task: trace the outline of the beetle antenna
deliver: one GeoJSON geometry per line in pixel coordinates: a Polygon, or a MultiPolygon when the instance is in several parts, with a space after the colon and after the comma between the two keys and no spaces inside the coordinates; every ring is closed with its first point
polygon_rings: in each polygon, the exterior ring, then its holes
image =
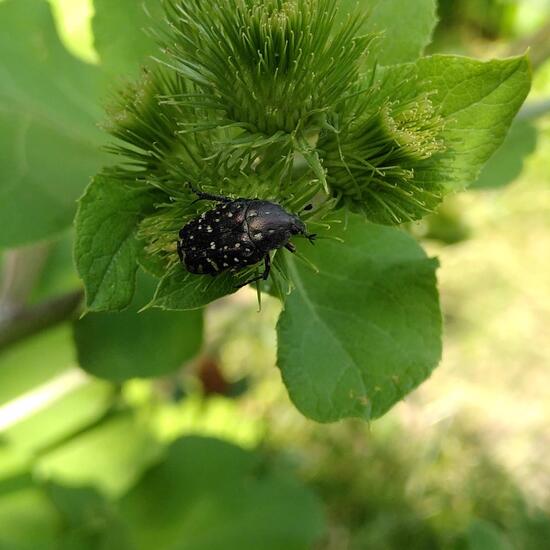
{"type": "Polygon", "coordinates": [[[187,184],[187,185],[191,190],[194,194],[199,195],[200,195],[200,191],[190,182],[189,181],[185,183],[187,184]]]}
{"type": "Polygon", "coordinates": [[[220,195],[216,195],[208,193],[203,192],[195,188],[191,182],[186,182],[190,188],[198,197],[192,204],[194,204],[201,200],[210,200],[218,202],[231,202],[231,198],[220,195]]]}

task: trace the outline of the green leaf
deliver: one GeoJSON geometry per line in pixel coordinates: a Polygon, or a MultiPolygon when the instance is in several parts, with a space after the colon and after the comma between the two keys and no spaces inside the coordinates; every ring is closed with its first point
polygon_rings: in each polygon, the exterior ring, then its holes
{"type": "Polygon", "coordinates": [[[129,414],[125,414],[110,418],[96,427],[75,437],[48,453],[41,455],[36,464],[35,473],[39,479],[53,481],[60,484],[75,487],[88,486],[98,489],[101,493],[111,497],[119,497],[132,487],[144,470],[157,460],[161,449],[159,445],[143,424],[129,414]]]}
{"type": "Polygon", "coordinates": [[[0,442],[0,493],[6,491],[6,484],[10,485],[16,479],[20,480],[27,477],[29,468],[30,457],[9,445],[5,444],[5,442],[0,442]]]}
{"type": "Polygon", "coordinates": [[[491,189],[502,188],[517,179],[522,172],[525,160],[532,153],[536,150],[538,138],[538,133],[537,129],[529,120],[516,120],[513,123],[507,136],[503,144],[489,160],[482,170],[480,175],[476,182],[469,188],[474,189],[491,189]]]}
{"type": "Polygon", "coordinates": [[[101,82],[99,70],[75,59],[63,47],[58,39],[48,3],[40,0],[8,0],[0,4],[0,163],[2,170],[0,181],[0,218],[4,224],[0,237],[0,247],[10,247],[49,237],[70,225],[76,208],[76,200],[91,177],[108,158],[98,149],[105,141],[103,134],[95,125],[102,115],[98,105],[101,82]]]}
{"type": "Polygon", "coordinates": [[[163,312],[151,309],[138,314],[139,308],[149,301],[154,287],[143,276],[138,283],[137,299],[132,307],[122,313],[92,313],[75,323],[74,332],[78,353],[79,362],[82,368],[94,375],[118,382],[137,377],[155,377],[175,371],[199,352],[202,339],[202,312],[163,312]]]}
{"type": "Polygon", "coordinates": [[[322,241],[307,254],[320,271],[318,275],[290,260],[289,270],[296,288],[288,298],[278,323],[278,364],[291,398],[300,411],[308,417],[321,422],[331,422],[347,417],[378,418],[428,377],[439,361],[441,354],[441,322],[435,273],[438,261],[428,258],[412,237],[399,230],[370,224],[355,216],[350,216],[347,229],[334,232],[345,240],[345,244],[322,241]]]}
{"type": "Polygon", "coordinates": [[[505,533],[497,526],[487,521],[479,519],[476,519],[471,522],[467,532],[467,550],[512,550],[514,547],[509,540],[505,533]]]}
{"type": "Polygon", "coordinates": [[[57,378],[50,381],[52,385],[36,389],[46,395],[48,390],[52,392],[60,391],[60,388],[66,388],[66,392],[60,395],[51,403],[34,411],[27,411],[28,415],[3,432],[5,439],[19,451],[28,452],[37,452],[64,440],[94,423],[100,418],[112,404],[114,396],[113,388],[103,381],[88,379],[79,370],[73,369],[67,371],[57,378]]]}
{"type": "Polygon", "coordinates": [[[447,150],[435,156],[425,171],[419,168],[415,176],[416,181],[437,181],[445,184],[449,190],[461,189],[475,182],[482,167],[502,143],[515,116],[529,92],[531,81],[529,61],[525,56],[485,62],[463,57],[437,55],[420,59],[416,63],[392,67],[385,71],[385,77],[396,82],[408,82],[407,88],[414,85],[418,94],[426,93],[445,121],[442,137],[447,150]],[[439,166],[434,169],[435,161],[439,166]]]}
{"type": "Polygon", "coordinates": [[[433,32],[437,22],[437,0],[418,0],[406,2],[402,0],[378,0],[372,8],[368,7],[369,15],[364,30],[369,33],[382,33],[381,37],[370,54],[380,65],[391,65],[415,60],[421,56],[426,46],[430,44],[433,32]]]}
{"type": "Polygon", "coordinates": [[[146,62],[148,57],[161,50],[148,31],[162,16],[162,2],[151,0],[118,0],[114,3],[110,0],[94,0],[95,15],[93,19],[93,28],[95,40],[95,47],[100,56],[103,69],[119,78],[123,75],[134,75],[142,64],[146,62]]]}
{"type": "Polygon", "coordinates": [[[18,397],[22,394],[31,391],[36,387],[47,383],[53,378],[60,375],[75,363],[74,347],[69,326],[65,325],[39,334],[33,337],[20,342],[6,350],[0,356],[0,406],[18,397]]]}
{"type": "Polygon", "coordinates": [[[88,488],[71,488],[51,483],[44,486],[35,482],[27,470],[18,475],[5,480],[0,488],[0,548],[7,550],[84,550],[104,549],[131,550],[125,539],[125,533],[117,519],[114,507],[95,490],[88,488]]]}
{"type": "Polygon", "coordinates": [[[72,527],[76,528],[80,527],[86,529],[86,524],[89,523],[91,518],[96,519],[109,519],[107,518],[97,518],[97,516],[107,515],[108,512],[106,502],[100,493],[94,489],[85,487],[73,488],[67,487],[54,483],[47,483],[44,488],[45,491],[58,510],[64,517],[66,523],[72,527]]]}
{"type": "Polygon", "coordinates": [[[438,20],[437,15],[437,0],[416,0],[412,2],[404,2],[400,0],[377,0],[371,1],[339,0],[339,21],[344,23],[348,14],[358,11],[366,15],[365,22],[361,30],[364,33],[376,33],[378,37],[374,44],[369,48],[368,62],[375,61],[381,65],[388,65],[413,61],[421,56],[426,46],[430,44],[433,32],[438,20]]]}
{"type": "Polygon", "coordinates": [[[245,550],[278,550],[282,548],[293,550],[311,548],[313,543],[322,533],[322,515],[318,501],[307,491],[298,485],[287,475],[274,475],[264,471],[260,474],[257,456],[231,444],[212,439],[189,437],[177,441],[170,449],[166,461],[150,470],[138,485],[121,502],[121,514],[126,521],[137,549],[155,548],[160,550],[178,548],[189,550],[218,550],[223,548],[245,550]]]}
{"type": "Polygon", "coordinates": [[[53,550],[57,548],[55,543],[59,524],[59,518],[55,508],[43,492],[33,486],[30,476],[25,485],[6,493],[0,492],[0,499],[0,548],[8,550],[33,550],[39,548],[45,550],[53,550]]]}
{"type": "Polygon", "coordinates": [[[104,549],[131,550],[132,548],[126,540],[126,535],[117,517],[115,507],[96,490],[88,487],[68,487],[54,483],[48,483],[43,489],[58,511],[62,519],[63,527],[57,550],[94,550],[99,548],[104,549]]]}
{"type": "Polygon", "coordinates": [[[177,310],[182,311],[199,309],[224,296],[236,292],[239,280],[229,273],[225,273],[213,278],[208,276],[191,274],[180,265],[178,265],[161,280],[154,296],[151,306],[167,310],[177,310]]]}
{"type": "Polygon", "coordinates": [[[136,237],[139,223],[153,209],[153,196],[151,191],[143,188],[130,186],[109,176],[102,175],[95,178],[80,201],[76,219],[75,259],[78,271],[85,285],[87,307],[91,311],[122,310],[130,304],[135,290],[135,277],[138,266],[137,259],[142,245],[136,237]]]}

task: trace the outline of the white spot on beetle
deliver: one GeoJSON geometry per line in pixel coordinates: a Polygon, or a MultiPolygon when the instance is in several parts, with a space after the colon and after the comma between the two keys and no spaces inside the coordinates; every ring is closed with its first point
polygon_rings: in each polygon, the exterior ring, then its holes
{"type": "Polygon", "coordinates": [[[259,214],[255,211],[249,211],[248,216],[249,217],[255,217],[259,214]]]}
{"type": "Polygon", "coordinates": [[[213,230],[211,226],[207,226],[207,232],[211,233],[213,230]]]}
{"type": "Polygon", "coordinates": [[[275,233],[275,230],[273,229],[271,229],[267,231],[269,232],[267,233],[271,234],[275,233]]]}
{"type": "Polygon", "coordinates": [[[263,237],[262,233],[260,232],[253,234],[253,238],[257,240],[261,240],[263,237]]]}
{"type": "Polygon", "coordinates": [[[240,243],[236,243],[235,246],[236,249],[238,249],[242,246],[241,245],[240,243]]]}
{"type": "Polygon", "coordinates": [[[226,215],[230,218],[234,217],[233,216],[233,213],[230,212],[226,215]]]}
{"type": "Polygon", "coordinates": [[[223,267],[229,267],[229,264],[228,264],[224,262],[223,265],[223,267]]]}

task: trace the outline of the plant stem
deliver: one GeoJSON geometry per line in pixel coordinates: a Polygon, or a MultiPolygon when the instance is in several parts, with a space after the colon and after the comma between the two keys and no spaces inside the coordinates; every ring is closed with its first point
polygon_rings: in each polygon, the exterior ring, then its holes
{"type": "Polygon", "coordinates": [[[529,49],[529,55],[533,69],[536,70],[550,58],[550,23],[546,23],[543,27],[533,34],[519,40],[511,44],[508,48],[506,54],[509,55],[520,55],[529,49]]]}
{"type": "Polygon", "coordinates": [[[80,309],[84,291],[78,290],[60,296],[35,305],[20,307],[4,314],[0,319],[0,352],[17,342],[63,322],[72,319],[80,309]]]}
{"type": "Polygon", "coordinates": [[[530,101],[523,106],[518,115],[518,118],[523,120],[534,119],[539,117],[544,116],[550,113],[550,98],[542,99],[543,100],[530,101]]]}
{"type": "Polygon", "coordinates": [[[48,242],[6,251],[4,255],[0,285],[0,321],[13,310],[16,310],[26,304],[43,271],[50,252],[51,246],[48,242]]]}

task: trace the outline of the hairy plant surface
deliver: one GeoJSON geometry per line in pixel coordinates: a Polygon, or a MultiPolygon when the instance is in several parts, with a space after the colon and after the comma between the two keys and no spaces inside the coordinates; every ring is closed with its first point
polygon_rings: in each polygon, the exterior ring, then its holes
{"type": "Polygon", "coordinates": [[[423,2],[407,35],[393,1],[376,5],[363,17],[330,0],[228,0],[222,3],[168,0],[163,15],[150,19],[159,48],[133,84],[124,86],[110,107],[105,128],[115,137],[110,147],[120,161],[96,176],[79,203],[75,259],[86,289],[88,311],[118,311],[132,304],[137,270],[148,272],[159,281],[148,306],[172,310],[194,310],[232,292],[260,267],[254,267],[212,278],[190,274],[179,263],[176,248],[178,230],[212,206],[210,202],[196,202],[191,186],[216,195],[268,199],[303,217],[310,232],[320,235],[315,247],[299,244],[297,254],[275,251],[271,279],[264,289],[279,297],[284,307],[278,325],[278,363],[292,400],[304,414],[323,423],[352,415],[366,419],[378,417],[430,375],[441,355],[441,323],[435,273],[437,265],[398,225],[423,218],[435,210],[447,194],[466,188],[500,144],[530,88],[530,70],[525,56],[485,62],[454,56],[417,57],[428,40],[435,21],[433,3],[423,2]]]}

